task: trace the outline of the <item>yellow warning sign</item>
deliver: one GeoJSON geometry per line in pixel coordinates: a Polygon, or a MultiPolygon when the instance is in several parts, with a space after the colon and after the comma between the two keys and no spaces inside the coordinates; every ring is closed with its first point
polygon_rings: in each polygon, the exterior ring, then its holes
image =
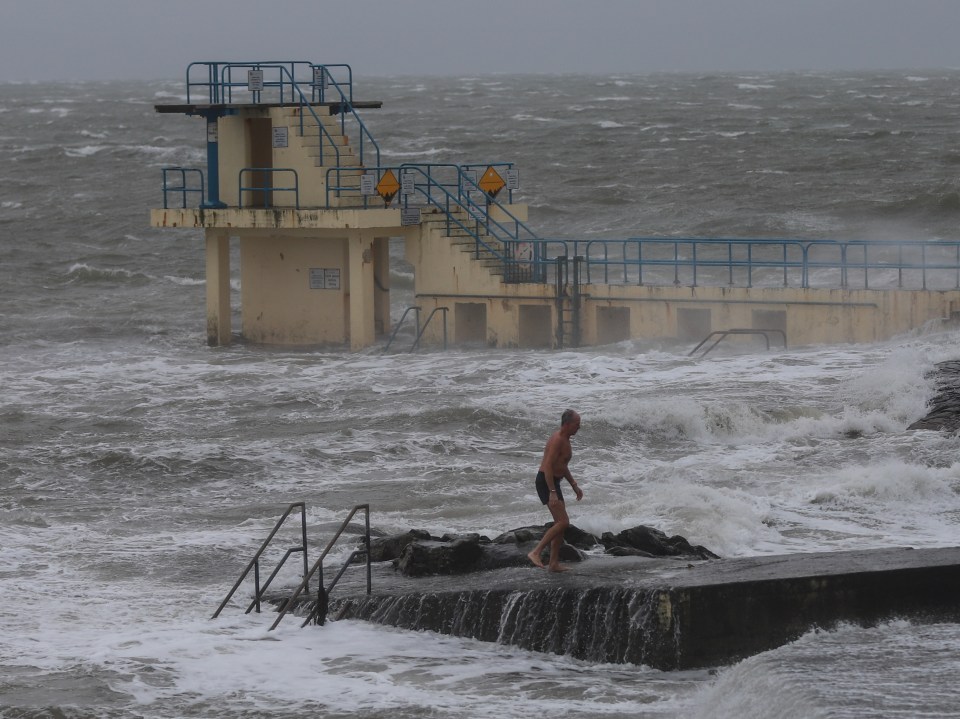
{"type": "Polygon", "coordinates": [[[495,197],[499,191],[505,187],[506,183],[498,172],[490,165],[481,178],[478,183],[479,187],[491,197],[495,197]]]}
{"type": "Polygon", "coordinates": [[[392,170],[387,169],[376,186],[376,191],[384,200],[386,205],[389,206],[393,198],[400,188],[400,184],[392,170]]]}

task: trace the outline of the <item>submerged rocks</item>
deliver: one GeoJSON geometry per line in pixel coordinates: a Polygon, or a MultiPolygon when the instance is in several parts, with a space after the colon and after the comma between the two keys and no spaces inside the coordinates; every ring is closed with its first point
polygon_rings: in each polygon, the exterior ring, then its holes
{"type": "MultiPolygon", "coordinates": [[[[523,527],[511,530],[493,539],[475,534],[434,537],[424,530],[415,530],[371,540],[371,561],[393,561],[396,568],[405,576],[453,575],[500,568],[531,566],[527,555],[553,523],[541,526],[523,527]]],[[[561,548],[561,561],[567,563],[585,561],[589,556],[584,552],[595,551],[602,546],[607,554],[618,556],[672,557],[686,559],[717,559],[717,555],[702,546],[694,546],[681,536],[667,537],[663,532],[649,527],[639,526],[617,533],[605,533],[599,538],[572,525],[564,532],[564,543],[561,548]]]]}

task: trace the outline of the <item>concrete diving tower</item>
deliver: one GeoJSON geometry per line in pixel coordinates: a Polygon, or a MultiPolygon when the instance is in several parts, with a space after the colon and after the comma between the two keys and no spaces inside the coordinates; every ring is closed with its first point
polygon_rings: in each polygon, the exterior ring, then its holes
{"type": "MultiPolygon", "coordinates": [[[[356,110],[380,108],[380,101],[355,101],[350,66],[289,62],[192,63],[187,70],[187,103],[155,106],[159,113],[178,113],[206,118],[207,169],[164,168],[164,208],[150,211],[153,227],[203,228],[206,242],[207,332],[209,345],[231,343],[231,238],[239,242],[242,338],[253,343],[296,346],[347,345],[352,349],[366,348],[391,329],[388,240],[402,237],[419,282],[429,290],[478,272],[496,285],[488,269],[474,263],[481,254],[504,250],[486,227],[491,221],[508,225],[514,241],[526,217],[526,207],[493,200],[511,175],[512,166],[380,165],[380,149],[356,110]]],[[[486,337],[486,325],[475,334],[486,337]]]]}
{"type": "Polygon", "coordinates": [[[356,111],[380,108],[381,102],[355,100],[350,66],[286,62],[196,62],[186,69],[186,102],[156,106],[157,112],[202,117],[206,122],[206,168],[167,167],[163,171],[163,208],[151,210],[151,226],[204,229],[206,245],[207,335],[211,346],[231,343],[231,243],[239,245],[241,338],[267,345],[369,347],[391,330],[389,239],[402,238],[406,260],[413,265],[418,337],[432,343],[447,337],[447,320],[455,343],[503,347],[563,348],[640,339],[699,341],[718,331],[732,343],[781,336],[785,345],[876,341],[943,320],[960,320],[960,240],[861,241],[813,239],[726,239],[663,237],[582,240],[539,238],[527,225],[527,206],[513,201],[520,173],[512,163],[382,165],[379,146],[356,111]]]}

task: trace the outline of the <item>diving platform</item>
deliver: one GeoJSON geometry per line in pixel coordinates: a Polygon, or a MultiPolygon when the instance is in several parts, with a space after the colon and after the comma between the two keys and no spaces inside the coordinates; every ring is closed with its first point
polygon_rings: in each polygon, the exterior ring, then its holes
{"type": "MultiPolygon", "coordinates": [[[[213,110],[239,113],[253,107],[261,107],[264,103],[219,103],[215,104],[207,103],[175,104],[164,103],[153,106],[156,112],[162,114],[203,115],[213,110]]],[[[382,101],[370,101],[354,100],[347,102],[314,102],[308,103],[311,107],[325,114],[336,115],[355,109],[382,109],[382,101]]],[[[276,107],[299,107],[301,103],[289,102],[269,103],[276,107]]]]}
{"type": "Polygon", "coordinates": [[[570,656],[593,662],[641,664],[668,671],[727,665],[757,653],[779,647],[816,628],[829,629],[845,622],[865,626],[896,619],[924,622],[960,622],[960,547],[919,549],[903,548],[813,553],[699,561],[629,557],[591,556],[560,575],[531,567],[500,569],[466,575],[410,578],[399,575],[387,562],[374,567],[371,595],[359,570],[346,573],[329,599],[329,618],[358,619],[411,630],[424,630],[570,656]]]}
{"type": "Polygon", "coordinates": [[[358,111],[381,108],[380,101],[355,99],[352,69],[348,65],[305,62],[218,62],[191,62],[185,74],[186,102],[155,105],[156,112],[200,117],[205,123],[206,167],[163,167],[162,206],[149,212],[152,227],[196,229],[205,236],[206,337],[209,345],[228,345],[238,336],[250,343],[296,347],[335,346],[361,350],[392,337],[393,319],[401,310],[390,305],[390,242],[403,243],[404,260],[413,267],[416,334],[421,346],[450,341],[455,345],[557,349],[641,339],[697,342],[718,330],[733,335],[727,344],[755,345],[759,329],[781,333],[790,345],[877,341],[923,327],[960,320],[960,242],[658,237],[589,240],[542,238],[530,227],[527,205],[519,201],[520,169],[511,162],[383,164],[379,146],[358,111]],[[231,319],[239,313],[241,328],[235,333],[231,319]],[[239,280],[238,299],[230,287],[239,280]]]}

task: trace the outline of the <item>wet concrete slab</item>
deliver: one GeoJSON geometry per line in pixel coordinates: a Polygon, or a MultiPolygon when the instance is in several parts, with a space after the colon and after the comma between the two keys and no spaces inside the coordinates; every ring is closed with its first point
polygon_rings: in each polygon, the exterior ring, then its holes
{"type": "Polygon", "coordinates": [[[701,561],[593,556],[558,575],[538,568],[510,568],[453,576],[408,578],[397,573],[388,562],[373,568],[373,593],[365,594],[365,573],[359,568],[349,570],[330,596],[330,618],[355,618],[416,630],[428,630],[605,662],[632,662],[668,670],[723,665],[784,644],[816,627],[829,628],[843,622],[870,625],[898,617],[922,621],[960,621],[960,547],[925,549],[898,548],[783,555],[701,561]]]}

